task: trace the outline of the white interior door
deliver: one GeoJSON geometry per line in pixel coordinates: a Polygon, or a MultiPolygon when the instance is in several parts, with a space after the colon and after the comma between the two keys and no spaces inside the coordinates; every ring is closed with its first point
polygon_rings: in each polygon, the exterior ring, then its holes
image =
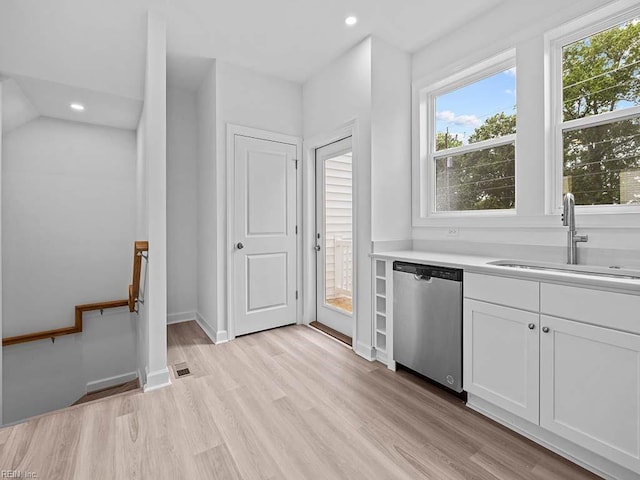
{"type": "Polygon", "coordinates": [[[332,328],[349,337],[353,336],[353,217],[352,138],[349,137],[316,150],[316,246],[317,282],[316,317],[317,321],[332,328]]]}
{"type": "Polygon", "coordinates": [[[234,139],[235,152],[234,169],[235,202],[234,207],[234,243],[233,247],[235,334],[240,335],[291,324],[296,322],[297,261],[296,240],[297,191],[296,156],[296,145],[236,135],[234,139]]]}

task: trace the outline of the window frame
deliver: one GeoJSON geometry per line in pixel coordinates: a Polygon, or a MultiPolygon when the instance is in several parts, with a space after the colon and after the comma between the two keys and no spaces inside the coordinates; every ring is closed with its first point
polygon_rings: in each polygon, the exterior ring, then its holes
{"type": "MultiPolygon", "coordinates": [[[[563,136],[564,132],[608,124],[633,118],[640,117],[640,105],[568,121],[563,121],[563,110],[562,49],[566,46],[590,36],[609,29],[640,16],[640,7],[634,0],[627,0],[609,5],[545,33],[545,117],[546,157],[545,214],[550,215],[558,215],[562,209],[564,157],[563,136]]],[[[640,205],[576,205],[576,210],[582,214],[611,214],[640,213],[640,205]]]]}
{"type": "MultiPolygon", "coordinates": [[[[418,172],[417,179],[414,178],[413,188],[418,192],[417,201],[414,205],[414,225],[428,225],[430,219],[438,218],[515,216],[517,210],[518,198],[516,185],[515,206],[511,209],[462,210],[450,211],[436,211],[436,159],[448,154],[451,156],[511,144],[516,145],[517,133],[439,151],[435,151],[435,106],[437,97],[483,79],[516,67],[516,52],[515,47],[450,75],[445,76],[436,81],[423,80],[414,85],[415,104],[418,108],[416,121],[418,138],[415,166],[418,172]]],[[[517,178],[517,161],[514,157],[516,173],[517,178]]]]}

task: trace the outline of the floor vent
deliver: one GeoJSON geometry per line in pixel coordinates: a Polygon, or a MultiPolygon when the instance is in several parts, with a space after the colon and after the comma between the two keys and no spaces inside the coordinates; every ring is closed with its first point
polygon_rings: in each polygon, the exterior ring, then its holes
{"type": "Polygon", "coordinates": [[[182,363],[174,365],[174,368],[177,379],[178,378],[186,376],[191,375],[191,372],[189,368],[186,363],[182,363]]]}

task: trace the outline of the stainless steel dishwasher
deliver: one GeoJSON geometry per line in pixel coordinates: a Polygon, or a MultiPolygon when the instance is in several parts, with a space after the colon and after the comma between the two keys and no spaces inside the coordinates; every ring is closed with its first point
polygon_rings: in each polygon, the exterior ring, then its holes
{"type": "Polygon", "coordinates": [[[458,393],[462,391],[462,270],[442,267],[401,262],[397,261],[393,265],[393,342],[394,361],[441,384],[458,393]]]}

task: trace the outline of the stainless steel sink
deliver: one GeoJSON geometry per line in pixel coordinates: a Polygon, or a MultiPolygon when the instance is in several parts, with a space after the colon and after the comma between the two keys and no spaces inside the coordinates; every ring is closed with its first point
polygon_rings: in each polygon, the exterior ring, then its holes
{"type": "Polygon", "coordinates": [[[539,271],[545,271],[570,274],[575,275],[616,278],[619,279],[625,279],[640,280],[640,271],[636,270],[624,269],[616,266],[608,267],[603,267],[587,265],[570,265],[546,263],[539,263],[508,260],[500,260],[487,263],[491,265],[516,269],[539,271]]]}

